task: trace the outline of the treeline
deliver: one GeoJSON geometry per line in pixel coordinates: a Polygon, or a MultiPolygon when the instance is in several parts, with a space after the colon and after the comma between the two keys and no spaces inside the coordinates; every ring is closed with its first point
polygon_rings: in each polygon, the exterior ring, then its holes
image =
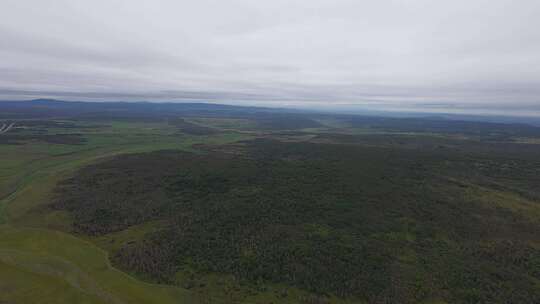
{"type": "Polygon", "coordinates": [[[218,132],[218,130],[203,126],[193,123],[189,122],[182,118],[172,118],[168,120],[168,123],[175,126],[176,127],[182,132],[186,134],[193,135],[209,135],[214,134],[218,132]]]}

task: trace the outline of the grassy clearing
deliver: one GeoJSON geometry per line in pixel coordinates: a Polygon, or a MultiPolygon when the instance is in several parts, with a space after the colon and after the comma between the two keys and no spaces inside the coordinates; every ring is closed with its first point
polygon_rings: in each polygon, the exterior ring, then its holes
{"type": "Polygon", "coordinates": [[[536,144],[534,145],[540,144],[540,138],[535,138],[521,137],[517,137],[513,139],[513,142],[523,144],[536,144]]]}
{"type": "Polygon", "coordinates": [[[152,221],[154,222],[149,222],[139,225],[133,226],[121,231],[100,236],[96,237],[90,237],[87,239],[101,248],[109,252],[114,252],[121,248],[121,246],[128,242],[139,241],[143,240],[145,236],[149,233],[155,232],[160,230],[164,225],[164,223],[159,221],[152,221]]]}
{"type": "Polygon", "coordinates": [[[219,129],[244,130],[249,130],[256,129],[257,125],[256,121],[248,119],[230,118],[188,118],[187,121],[205,126],[211,127],[219,129]]]}
{"type": "Polygon", "coordinates": [[[9,302],[26,303],[26,299],[31,299],[33,303],[94,303],[189,303],[193,301],[189,293],[182,289],[171,287],[154,285],[143,283],[111,267],[108,261],[107,253],[90,243],[64,233],[49,230],[6,227],[1,227],[0,232],[0,274],[10,273],[15,277],[25,277],[20,282],[9,280],[0,280],[0,290],[6,290],[10,292],[0,294],[0,300],[9,302]],[[47,280],[48,284],[41,284],[47,280]]]}
{"type": "Polygon", "coordinates": [[[499,209],[505,210],[525,218],[530,221],[535,223],[540,224],[540,205],[536,202],[531,201],[514,193],[499,191],[478,186],[474,186],[467,189],[464,196],[464,200],[474,202],[488,208],[499,209]]]}

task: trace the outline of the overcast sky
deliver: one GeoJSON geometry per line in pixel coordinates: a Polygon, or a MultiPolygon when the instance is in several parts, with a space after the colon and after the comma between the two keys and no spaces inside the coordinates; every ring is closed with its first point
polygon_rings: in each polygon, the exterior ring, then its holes
{"type": "Polygon", "coordinates": [[[463,111],[474,113],[540,114],[540,0],[214,0],[0,0],[0,99],[21,99],[39,97],[54,97],[63,99],[122,100],[195,100],[238,104],[315,107],[364,108],[463,111]]]}

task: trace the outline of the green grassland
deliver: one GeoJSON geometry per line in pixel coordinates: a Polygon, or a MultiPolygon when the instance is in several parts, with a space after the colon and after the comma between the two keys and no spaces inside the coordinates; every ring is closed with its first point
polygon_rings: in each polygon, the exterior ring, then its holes
{"type": "MultiPolygon", "coordinates": [[[[410,303],[478,303],[514,300],[533,304],[540,291],[540,237],[539,138],[529,134],[507,135],[465,132],[440,132],[435,128],[422,131],[415,125],[404,128],[362,124],[332,117],[313,119],[313,123],[302,121],[296,125],[286,120],[287,129],[278,129],[279,122],[241,118],[192,116],[177,120],[98,119],[30,120],[17,122],[17,127],[0,136],[0,303],[386,303],[395,303],[398,298],[410,303]],[[194,236],[212,242],[220,228],[231,224],[229,217],[238,221],[230,228],[240,237],[255,238],[242,245],[240,264],[246,266],[243,272],[209,252],[182,255],[183,263],[164,281],[147,272],[123,266],[118,254],[123,249],[130,257],[143,243],[159,244],[162,231],[173,231],[176,239],[190,241],[190,249],[175,243],[176,249],[186,251],[204,248],[237,252],[228,242],[216,247],[177,234],[177,220],[164,213],[127,224],[118,224],[115,218],[95,220],[101,227],[113,227],[104,233],[92,233],[78,228],[84,215],[77,211],[84,207],[83,201],[71,209],[55,206],[65,180],[92,178],[92,169],[123,163],[128,155],[145,162],[167,158],[164,150],[188,152],[201,155],[192,166],[207,170],[205,178],[194,181],[179,175],[172,186],[185,183],[199,187],[192,194],[171,188],[172,197],[196,196],[219,189],[214,183],[222,179],[235,181],[231,188],[197,201],[210,209],[170,209],[175,211],[192,212],[193,218],[207,220],[211,227],[194,225],[194,236]],[[301,269],[295,273],[300,279],[285,279],[282,273],[270,275],[275,256],[283,253],[296,259],[303,254],[306,258],[292,268],[310,260],[316,266],[323,261],[333,261],[331,265],[310,270],[314,280],[301,279],[308,272],[301,269]],[[354,277],[356,269],[338,255],[354,260],[363,255],[357,263],[369,267],[365,274],[375,274],[366,260],[381,261],[381,273],[358,283],[359,294],[335,284],[354,277]],[[264,200],[266,196],[284,203],[279,205],[245,205],[248,198],[264,200]],[[253,181],[246,173],[269,176],[273,183],[253,181]],[[213,155],[226,155],[235,159],[226,166],[216,161],[213,155]],[[355,195],[363,195],[368,205],[358,207],[355,195]],[[277,221],[258,216],[261,211],[276,215],[277,221]],[[295,200],[318,204],[312,206],[291,204],[295,200]],[[370,242],[385,245],[384,250],[373,249],[370,242]],[[268,233],[260,235],[248,227],[256,227],[268,233]],[[265,247],[279,242],[285,245],[281,248],[265,247]],[[207,212],[212,209],[223,211],[222,216],[207,212]],[[343,277],[331,267],[342,267],[343,277]],[[336,188],[324,189],[323,180],[336,188]],[[254,166],[253,159],[260,159],[261,167],[254,166]],[[323,278],[325,274],[338,275],[333,279],[323,278]]],[[[158,171],[148,168],[140,177],[162,178],[158,171]]],[[[165,163],[163,171],[185,168],[165,163]]],[[[149,184],[135,178],[134,183],[149,184]]]]}
{"type": "Polygon", "coordinates": [[[136,280],[129,276],[113,268],[108,262],[107,253],[90,243],[64,233],[41,229],[3,227],[0,231],[0,241],[2,245],[0,252],[2,292],[0,300],[11,303],[167,303],[190,302],[190,296],[188,292],[179,288],[146,284],[136,280]],[[15,280],[11,277],[20,278],[15,280]]]}

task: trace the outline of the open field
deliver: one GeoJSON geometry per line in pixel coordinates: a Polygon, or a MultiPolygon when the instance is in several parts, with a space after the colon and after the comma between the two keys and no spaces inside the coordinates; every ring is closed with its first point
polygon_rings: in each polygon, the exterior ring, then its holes
{"type": "Polygon", "coordinates": [[[1,300],[10,303],[162,303],[190,302],[190,295],[183,289],[142,283],[126,275],[111,267],[108,261],[107,253],[99,249],[92,244],[64,233],[41,229],[30,229],[6,227],[2,227],[0,231],[0,241],[2,245],[0,252],[0,276],[4,276],[1,281],[2,289],[1,300]],[[18,279],[12,280],[13,276],[18,279]]]}

